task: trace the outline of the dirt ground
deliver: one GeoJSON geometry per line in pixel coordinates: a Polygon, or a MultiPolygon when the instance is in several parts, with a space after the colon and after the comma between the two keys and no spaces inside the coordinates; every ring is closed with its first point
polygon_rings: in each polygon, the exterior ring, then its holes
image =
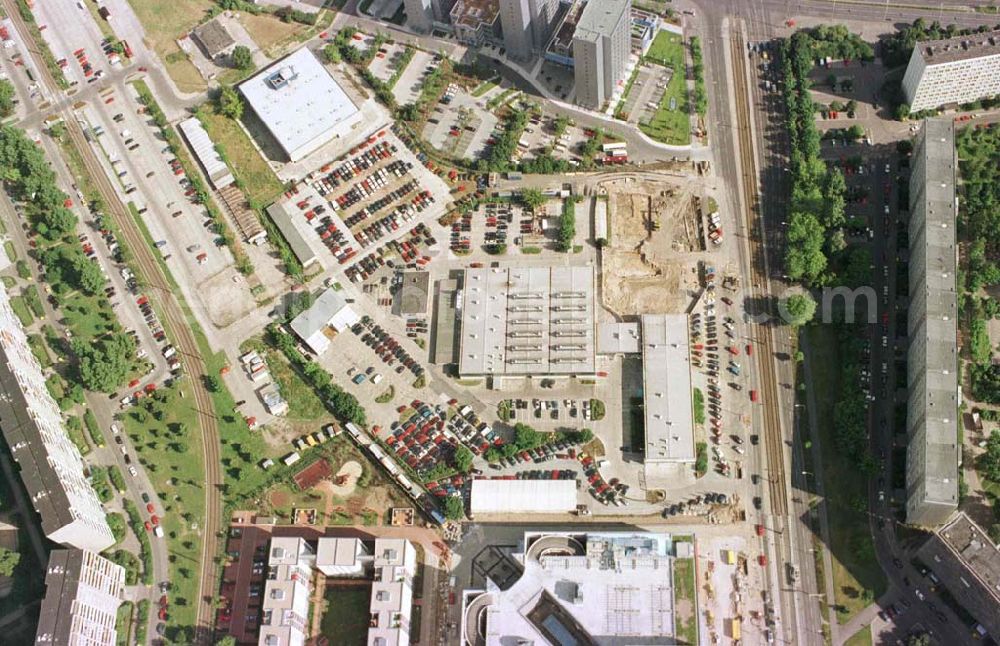
{"type": "Polygon", "coordinates": [[[619,315],[685,311],[689,301],[689,291],[697,288],[696,255],[702,251],[699,239],[696,202],[690,181],[665,177],[661,182],[618,180],[601,184],[608,196],[609,228],[609,244],[602,252],[602,297],[605,307],[619,315]]]}

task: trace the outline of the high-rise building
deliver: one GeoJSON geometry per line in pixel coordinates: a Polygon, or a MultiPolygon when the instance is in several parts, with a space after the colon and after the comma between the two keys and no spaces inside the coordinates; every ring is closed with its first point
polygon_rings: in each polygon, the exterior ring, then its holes
{"type": "Polygon", "coordinates": [[[913,112],[938,108],[944,105],[967,103],[1000,94],[1000,31],[991,31],[942,40],[917,43],[912,52],[902,83],[907,102],[913,112]]]}
{"type": "Polygon", "coordinates": [[[513,59],[526,61],[543,52],[551,33],[558,14],[559,0],[500,0],[499,12],[507,56],[513,59]]]}
{"type": "Polygon", "coordinates": [[[113,646],[116,642],[116,614],[124,593],[125,577],[124,568],[88,550],[71,549],[51,551],[45,580],[46,593],[42,603],[35,643],[53,646],[113,646]]]}
{"type": "Polygon", "coordinates": [[[910,182],[909,267],[909,287],[907,384],[908,388],[907,422],[906,521],[911,524],[933,526],[943,524],[957,507],[960,446],[958,442],[959,406],[959,379],[957,330],[956,159],[953,121],[949,119],[926,119],[915,144],[910,182]]]}
{"type": "Polygon", "coordinates": [[[432,30],[434,18],[434,9],[432,0],[404,0],[404,7],[407,19],[407,24],[417,31],[426,33],[432,30]]]}
{"type": "Polygon", "coordinates": [[[601,109],[613,94],[616,84],[624,80],[630,54],[631,34],[630,24],[631,0],[589,0],[581,15],[573,38],[576,104],[593,109],[601,109]]]}
{"type": "Polygon", "coordinates": [[[20,322],[11,309],[6,290],[0,287],[0,428],[15,460],[19,464],[21,476],[34,507],[41,517],[42,529],[49,539],[65,546],[98,552],[114,544],[115,540],[98,497],[84,474],[85,466],[79,451],[68,436],[59,408],[47,389],[44,376],[28,342],[20,322]]]}

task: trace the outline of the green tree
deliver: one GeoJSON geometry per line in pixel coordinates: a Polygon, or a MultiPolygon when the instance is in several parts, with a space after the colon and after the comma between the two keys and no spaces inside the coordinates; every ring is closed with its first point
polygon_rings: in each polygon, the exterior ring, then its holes
{"type": "Polygon", "coordinates": [[[781,309],[783,314],[788,317],[788,324],[797,327],[809,322],[815,314],[817,303],[809,293],[802,294],[794,294],[784,299],[781,309]]]}
{"type": "Polygon", "coordinates": [[[90,295],[94,295],[99,294],[107,281],[98,264],[92,262],[84,256],[80,254],[74,263],[78,278],[78,283],[81,290],[90,295]]]}
{"type": "Polygon", "coordinates": [[[323,57],[326,63],[331,64],[336,64],[340,63],[342,59],[339,48],[336,44],[330,43],[325,46],[322,50],[323,57]]]}
{"type": "Polygon", "coordinates": [[[237,646],[237,642],[235,637],[231,635],[226,635],[220,639],[215,642],[215,646],[237,646]]]}
{"type": "Polygon", "coordinates": [[[908,637],[906,644],[908,646],[930,646],[932,642],[929,635],[925,632],[919,632],[921,633],[914,634],[908,637]]]}
{"type": "Polygon", "coordinates": [[[463,473],[467,473],[472,467],[474,457],[471,451],[466,446],[460,446],[456,451],[454,457],[454,462],[457,469],[463,473]]]}
{"type": "Polygon", "coordinates": [[[12,576],[16,566],[20,563],[21,554],[16,551],[4,548],[0,548],[0,576],[12,576]]]}
{"type": "Polygon", "coordinates": [[[219,378],[215,375],[206,375],[204,379],[204,383],[206,388],[211,392],[219,392],[221,389],[221,384],[219,378]]]}
{"type": "Polygon", "coordinates": [[[453,520],[462,520],[465,516],[464,504],[461,496],[451,496],[446,498],[444,504],[444,513],[447,518],[453,520]]]}
{"type": "Polygon", "coordinates": [[[14,86],[8,80],[4,79],[0,81],[0,118],[5,118],[13,114],[14,110],[16,94],[14,86]]]}
{"type": "Polygon", "coordinates": [[[787,273],[791,278],[804,280],[808,283],[816,282],[825,270],[828,262],[823,250],[825,239],[825,229],[816,217],[810,213],[796,212],[791,215],[786,235],[787,241],[785,260],[787,273]]]}
{"type": "Polygon", "coordinates": [[[221,91],[219,97],[219,111],[224,115],[232,119],[237,120],[241,119],[244,111],[244,103],[238,92],[233,88],[229,86],[224,86],[221,91]]]}
{"type": "Polygon", "coordinates": [[[1000,431],[993,430],[988,439],[985,453],[980,457],[980,466],[986,478],[995,482],[1000,482],[1000,431]]]}
{"type": "Polygon", "coordinates": [[[900,121],[904,121],[909,117],[910,113],[910,108],[909,104],[901,103],[895,108],[894,112],[894,116],[896,120],[900,121]]]}
{"type": "Polygon", "coordinates": [[[233,50],[231,57],[231,61],[234,67],[242,71],[246,72],[254,69],[255,65],[253,59],[252,53],[248,47],[244,45],[237,45],[233,50]]]}
{"type": "Polygon", "coordinates": [[[521,191],[521,199],[524,204],[532,209],[535,209],[541,206],[545,203],[546,199],[540,190],[536,189],[528,188],[521,191]]]}
{"type": "Polygon", "coordinates": [[[398,118],[405,121],[413,122],[419,119],[420,113],[419,107],[413,103],[409,103],[400,107],[397,113],[398,118]]]}

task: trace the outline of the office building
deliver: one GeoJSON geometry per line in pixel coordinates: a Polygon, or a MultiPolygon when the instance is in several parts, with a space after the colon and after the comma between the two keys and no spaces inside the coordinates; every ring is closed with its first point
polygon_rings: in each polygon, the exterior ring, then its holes
{"type": "Polygon", "coordinates": [[[86,469],[79,451],[68,436],[59,407],[48,391],[43,373],[30,347],[20,322],[12,311],[6,290],[0,287],[0,425],[0,429],[20,470],[20,474],[35,509],[40,515],[42,529],[48,538],[61,545],[99,552],[114,544],[115,540],[109,527],[101,504],[85,474],[86,469]]]}
{"type": "Polygon", "coordinates": [[[917,43],[912,52],[902,83],[904,94],[912,112],[938,108],[947,105],[968,103],[1000,94],[1000,30],[941,40],[917,43]]]}
{"type": "Polygon", "coordinates": [[[488,580],[485,589],[464,591],[462,602],[461,645],[466,646],[504,646],[508,644],[576,644],[582,646],[611,646],[625,644],[674,643],[675,596],[673,575],[675,558],[692,558],[692,544],[687,541],[676,542],[670,535],[638,532],[528,532],[513,557],[519,568],[500,568],[486,573],[488,580]]]}
{"type": "Polygon", "coordinates": [[[617,85],[624,82],[630,54],[631,36],[631,0],[590,0],[581,14],[574,33],[573,45],[576,103],[587,108],[600,109],[609,101],[617,85]]]}
{"type": "Polygon", "coordinates": [[[559,8],[559,0],[500,0],[499,11],[507,57],[527,62],[544,51],[556,20],[559,8]]]}
{"type": "Polygon", "coordinates": [[[458,40],[467,45],[478,46],[494,42],[499,10],[499,0],[457,0],[450,10],[449,16],[452,30],[458,40]]]}
{"type": "Polygon", "coordinates": [[[274,63],[238,86],[249,106],[292,162],[298,161],[334,139],[346,137],[363,125],[363,115],[334,78],[306,46],[274,63]]]}
{"type": "Polygon", "coordinates": [[[593,266],[475,268],[466,270],[463,288],[458,298],[461,326],[459,373],[463,375],[500,377],[591,376],[596,374],[594,272],[593,266]]]}
{"type": "Polygon", "coordinates": [[[910,183],[909,266],[909,289],[907,382],[908,386],[907,425],[906,521],[911,524],[933,526],[943,524],[957,507],[960,447],[958,443],[959,401],[957,322],[956,172],[957,168],[953,123],[951,119],[930,119],[924,121],[914,150],[910,183]]]}
{"type": "Polygon", "coordinates": [[[35,644],[54,646],[113,646],[117,643],[116,624],[117,609],[122,600],[125,582],[124,568],[88,550],[71,549],[51,551],[45,579],[46,592],[42,601],[35,644]]]}
{"type": "Polygon", "coordinates": [[[644,461],[646,465],[673,463],[690,463],[695,461],[694,428],[688,318],[686,314],[642,315],[643,390],[645,433],[644,461]]]}

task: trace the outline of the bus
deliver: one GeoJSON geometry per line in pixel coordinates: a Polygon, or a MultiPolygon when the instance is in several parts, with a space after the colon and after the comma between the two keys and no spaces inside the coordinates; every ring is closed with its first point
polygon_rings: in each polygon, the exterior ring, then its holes
{"type": "Polygon", "coordinates": [[[627,148],[627,144],[624,142],[615,142],[611,143],[606,143],[602,145],[602,152],[607,153],[617,150],[624,150],[627,148]]]}

